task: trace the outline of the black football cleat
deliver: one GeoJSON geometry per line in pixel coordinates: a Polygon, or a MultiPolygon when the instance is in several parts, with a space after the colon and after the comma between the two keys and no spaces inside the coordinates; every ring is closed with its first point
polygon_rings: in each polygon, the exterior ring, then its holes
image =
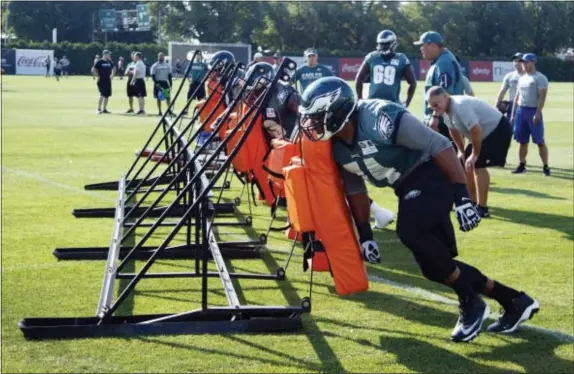
{"type": "Polygon", "coordinates": [[[469,342],[478,336],[481,330],[483,321],[487,319],[490,313],[489,305],[484,302],[480,296],[476,295],[475,296],[459,301],[459,305],[460,315],[456,325],[451,334],[451,339],[455,342],[469,342]]]}
{"type": "Polygon", "coordinates": [[[544,176],[551,176],[550,168],[548,166],[544,166],[543,168],[543,172],[544,176]]]}
{"type": "Polygon", "coordinates": [[[532,318],[539,310],[539,304],[536,300],[521,292],[519,296],[512,300],[512,307],[505,310],[501,317],[487,328],[487,332],[504,333],[510,333],[516,330],[520,324],[527,320],[532,318]]]}
{"type": "Polygon", "coordinates": [[[523,164],[519,164],[519,165],[516,169],[512,171],[512,174],[519,174],[526,173],[526,166],[523,164]]]}

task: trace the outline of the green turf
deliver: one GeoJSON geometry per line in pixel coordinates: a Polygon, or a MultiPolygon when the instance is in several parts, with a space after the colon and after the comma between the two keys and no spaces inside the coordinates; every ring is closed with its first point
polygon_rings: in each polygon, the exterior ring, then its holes
{"type": "MultiPolygon", "coordinates": [[[[482,269],[488,275],[530,293],[540,301],[541,311],[529,324],[546,330],[522,329],[507,337],[483,332],[472,344],[457,345],[448,340],[457,317],[457,306],[426,298],[424,293],[400,288],[398,284],[415,286],[454,301],[451,291],[422,278],[410,254],[396,239],[393,227],[376,233],[384,257],[381,266],[368,266],[369,276],[394,282],[371,282],[369,292],[347,297],[337,297],[329,274],[315,274],[312,315],[304,318],[304,331],[295,334],[172,336],[32,342],[24,340],[16,324],[24,317],[45,316],[93,316],[96,308],[105,262],[57,262],[51,253],[55,247],[108,246],[112,225],[111,219],[75,219],[70,213],[74,207],[112,207],[116,193],[83,191],[84,184],[118,179],[133,160],[134,149],[140,148],[158,117],[141,118],[118,114],[126,110],[125,81],[114,81],[114,93],[109,108],[114,115],[96,116],[96,86],[90,77],[76,77],[58,82],[40,77],[2,76],[2,372],[292,372],[508,372],[572,372],[574,365],[573,341],[552,335],[549,330],[573,336],[573,323],[573,93],[572,84],[551,83],[544,113],[553,177],[543,178],[536,150],[531,149],[528,174],[513,177],[509,170],[516,165],[517,149],[513,143],[506,169],[492,170],[492,219],[483,221],[478,229],[458,236],[461,258],[482,269]]],[[[188,280],[143,280],[120,313],[154,313],[184,311],[198,307],[199,281],[188,280]]],[[[254,304],[297,304],[308,292],[308,274],[301,270],[301,251],[297,249],[285,282],[241,280],[243,301],[254,304]]],[[[234,261],[229,270],[273,272],[284,261],[288,243],[282,234],[273,234],[263,260],[234,261]]],[[[499,83],[474,83],[476,94],[493,103],[499,83]]],[[[396,202],[391,190],[372,190],[372,195],[380,204],[396,211],[396,202]]],[[[190,269],[191,261],[160,261],[155,271],[174,271],[190,269]]],[[[255,212],[254,232],[261,232],[268,222],[268,208],[258,207],[255,212]]],[[[210,297],[216,306],[226,303],[219,280],[213,279],[210,297]]],[[[420,84],[412,110],[420,115],[422,88],[420,84]]],[[[238,237],[238,230],[220,230],[219,235],[238,237]]],[[[148,97],[148,113],[155,113],[155,103],[148,97]]],[[[493,311],[499,310],[497,304],[489,301],[493,311]]]]}

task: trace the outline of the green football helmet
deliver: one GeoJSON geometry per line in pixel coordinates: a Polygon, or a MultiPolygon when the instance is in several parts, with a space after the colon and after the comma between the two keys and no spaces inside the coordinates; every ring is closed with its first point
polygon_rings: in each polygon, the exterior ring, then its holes
{"type": "Polygon", "coordinates": [[[311,140],[316,141],[325,141],[331,139],[331,137],[341,131],[356,108],[357,100],[351,87],[343,79],[336,77],[324,77],[315,81],[308,86],[302,94],[299,112],[301,115],[300,127],[302,132],[311,140]]]}

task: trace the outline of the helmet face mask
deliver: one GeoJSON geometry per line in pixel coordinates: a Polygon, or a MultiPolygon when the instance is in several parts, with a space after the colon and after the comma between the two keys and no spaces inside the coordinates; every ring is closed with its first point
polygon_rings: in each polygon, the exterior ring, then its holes
{"type": "Polygon", "coordinates": [[[394,54],[398,44],[396,36],[392,31],[388,30],[383,30],[378,34],[377,39],[377,49],[384,55],[394,54]]]}
{"type": "Polygon", "coordinates": [[[273,67],[269,64],[265,62],[260,62],[251,66],[246,73],[245,76],[247,80],[245,81],[246,89],[244,95],[244,102],[249,105],[254,105],[263,93],[270,87],[273,76],[273,67]]]}
{"type": "Polygon", "coordinates": [[[312,141],[327,141],[342,130],[348,121],[351,115],[354,111],[357,103],[352,88],[343,80],[336,77],[325,77],[317,80],[307,87],[302,97],[302,102],[299,110],[301,117],[300,127],[302,132],[312,141]]]}

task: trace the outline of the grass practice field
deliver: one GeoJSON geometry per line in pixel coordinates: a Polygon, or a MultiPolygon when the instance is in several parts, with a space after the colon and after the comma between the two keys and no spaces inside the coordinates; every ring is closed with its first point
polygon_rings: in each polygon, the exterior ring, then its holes
{"type": "MultiPolygon", "coordinates": [[[[471,344],[452,344],[449,336],[458,316],[455,295],[445,287],[427,281],[421,275],[409,251],[396,239],[394,225],[375,234],[384,259],[379,266],[367,265],[371,282],[368,292],[348,297],[337,296],[329,273],[315,273],[311,314],[304,317],[304,330],[293,334],[170,336],[40,341],[25,341],[16,323],[24,317],[57,316],[95,316],[105,261],[57,261],[52,254],[54,247],[108,246],[111,233],[112,219],[76,219],[70,214],[73,208],[113,207],[117,192],[84,191],[84,184],[117,180],[133,161],[135,150],[141,147],[158,120],[154,101],[148,96],[146,118],[120,114],[126,110],[125,81],[115,80],[109,115],[96,115],[97,90],[91,77],[75,77],[58,82],[40,77],[2,76],[2,372],[340,372],[572,372],[574,367],[573,260],[573,145],[573,84],[551,82],[544,117],[553,177],[543,177],[536,147],[531,147],[527,175],[510,175],[517,162],[517,147],[513,142],[506,169],[492,169],[491,218],[482,222],[478,229],[466,234],[457,230],[460,258],[482,269],[487,275],[538,298],[542,311],[513,335],[497,335],[484,332],[471,344]]],[[[199,308],[199,280],[187,279],[143,280],[120,314],[178,312],[199,308]]],[[[301,298],[308,295],[308,274],[301,270],[302,251],[297,249],[284,282],[241,280],[241,301],[253,304],[298,305],[301,298]]],[[[289,244],[282,233],[273,233],[262,260],[234,260],[228,270],[272,272],[284,263],[289,244]]],[[[396,198],[391,190],[372,190],[372,197],[380,204],[396,212],[396,198]]],[[[184,271],[192,268],[192,261],[159,261],[154,271],[184,271]]],[[[499,83],[473,83],[477,95],[493,103],[499,83]]],[[[268,223],[269,210],[260,204],[255,210],[253,232],[262,232],[268,223]]],[[[212,279],[210,297],[214,305],[226,304],[219,279],[212,279]]],[[[420,116],[423,85],[419,85],[411,111],[420,116]]],[[[235,231],[218,230],[221,237],[246,238],[235,231]]],[[[494,319],[499,304],[489,300],[494,319]]],[[[246,203],[239,207],[246,214],[246,203]]]]}

